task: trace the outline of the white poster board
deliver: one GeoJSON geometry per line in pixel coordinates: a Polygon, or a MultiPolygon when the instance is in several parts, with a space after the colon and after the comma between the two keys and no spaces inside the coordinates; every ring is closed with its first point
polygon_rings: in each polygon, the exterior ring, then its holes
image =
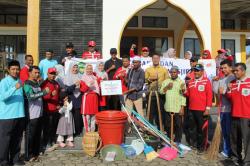
{"type": "Polygon", "coordinates": [[[121,80],[111,80],[109,81],[102,81],[101,84],[101,92],[102,96],[117,95],[122,95],[122,87],[121,80]]]}
{"type": "Polygon", "coordinates": [[[199,63],[203,64],[204,68],[205,71],[207,76],[210,80],[214,77],[216,76],[216,63],[214,59],[201,59],[200,58],[199,63]]]}

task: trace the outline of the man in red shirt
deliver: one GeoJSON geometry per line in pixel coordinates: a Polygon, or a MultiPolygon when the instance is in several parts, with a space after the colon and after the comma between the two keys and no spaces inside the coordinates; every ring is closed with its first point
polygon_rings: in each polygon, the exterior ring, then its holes
{"type": "Polygon", "coordinates": [[[232,104],[232,115],[231,142],[231,146],[233,158],[238,160],[239,161],[233,160],[233,161],[238,163],[239,165],[242,161],[242,154],[241,156],[242,149],[242,145],[245,145],[244,146],[244,152],[245,156],[243,160],[244,166],[250,166],[250,78],[246,76],[246,65],[243,63],[236,63],[234,73],[236,78],[237,79],[232,81],[229,85],[227,95],[231,100],[232,104]],[[242,143],[243,140],[243,144],[242,143]]]}
{"type": "MultiPolygon", "coordinates": [[[[121,80],[122,86],[122,91],[123,93],[127,91],[128,90],[127,88],[125,79],[127,75],[129,68],[130,62],[130,58],[128,57],[123,57],[122,60],[122,67],[118,68],[113,77],[114,80],[121,80]]],[[[124,97],[122,94],[120,97],[120,102],[124,104],[125,104],[124,97]]]]}
{"type": "Polygon", "coordinates": [[[23,85],[25,81],[28,80],[29,76],[29,69],[31,65],[32,67],[33,63],[33,59],[32,55],[26,55],[25,58],[25,66],[21,69],[20,74],[20,80],[22,81],[23,85]]]}
{"type": "Polygon", "coordinates": [[[57,73],[56,68],[49,68],[48,71],[48,75],[47,79],[43,82],[41,86],[42,90],[44,90],[48,87],[50,91],[47,95],[43,96],[43,102],[44,116],[43,141],[43,145],[45,149],[46,147],[47,146],[51,147],[50,148],[46,150],[50,151],[55,150],[55,149],[58,145],[56,143],[56,131],[58,122],[60,115],[58,112],[59,104],[59,99],[60,87],[58,83],[55,80],[57,73]]]}
{"type": "MultiPolygon", "coordinates": [[[[143,47],[141,53],[141,55],[138,55],[144,58],[150,57],[149,56],[149,48],[147,47],[143,47]]],[[[132,44],[130,50],[130,52],[129,53],[131,58],[133,58],[135,55],[135,51],[136,45],[134,44],[132,44]]]]}
{"type": "Polygon", "coordinates": [[[185,93],[188,98],[189,96],[189,109],[192,116],[194,125],[191,126],[196,126],[196,130],[195,135],[197,142],[197,144],[198,154],[202,154],[205,149],[204,150],[205,144],[205,136],[206,134],[204,130],[203,131],[203,126],[205,122],[208,117],[210,109],[212,105],[212,91],[211,84],[207,77],[203,77],[204,69],[203,65],[199,64],[198,64],[193,68],[194,72],[195,78],[190,80],[187,86],[187,89],[185,93]]]}
{"type": "Polygon", "coordinates": [[[96,50],[96,42],[94,41],[89,41],[88,44],[88,51],[86,51],[82,54],[82,58],[85,59],[100,59],[102,58],[101,53],[96,50]]]}

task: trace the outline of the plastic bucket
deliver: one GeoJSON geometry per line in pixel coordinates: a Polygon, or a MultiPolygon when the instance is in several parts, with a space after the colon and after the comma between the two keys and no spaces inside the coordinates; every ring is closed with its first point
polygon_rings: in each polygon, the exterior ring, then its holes
{"type": "Polygon", "coordinates": [[[120,145],[123,141],[124,138],[125,124],[127,121],[127,116],[124,112],[118,111],[103,111],[96,114],[96,122],[98,125],[99,134],[102,140],[103,145],[114,144],[120,145]]]}

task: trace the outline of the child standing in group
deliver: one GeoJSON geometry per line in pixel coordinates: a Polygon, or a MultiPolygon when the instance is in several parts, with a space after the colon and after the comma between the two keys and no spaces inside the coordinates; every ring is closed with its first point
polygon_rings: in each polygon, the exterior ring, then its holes
{"type": "Polygon", "coordinates": [[[81,113],[83,116],[83,120],[85,131],[85,132],[94,131],[95,131],[95,115],[98,111],[98,102],[99,92],[99,88],[97,80],[97,77],[93,75],[93,67],[90,63],[86,66],[86,70],[84,74],[80,83],[80,91],[83,92],[82,103],[81,109],[81,113]]]}
{"type": "Polygon", "coordinates": [[[58,123],[57,130],[56,134],[58,135],[57,140],[58,143],[61,148],[65,147],[66,145],[70,147],[72,147],[74,146],[73,142],[74,126],[73,116],[71,111],[72,111],[73,106],[72,101],[69,100],[68,96],[66,96],[66,93],[61,93],[61,97],[63,106],[59,109],[59,112],[61,115],[58,123]],[[64,137],[67,136],[66,143],[65,145],[64,141],[64,137]]]}
{"type": "MultiPolygon", "coordinates": [[[[96,75],[99,86],[101,82],[102,81],[108,80],[108,76],[104,69],[104,63],[102,62],[100,62],[98,66],[98,68],[96,72],[96,75]]],[[[106,97],[101,95],[99,97],[99,110],[102,111],[106,109],[106,97]]]]}

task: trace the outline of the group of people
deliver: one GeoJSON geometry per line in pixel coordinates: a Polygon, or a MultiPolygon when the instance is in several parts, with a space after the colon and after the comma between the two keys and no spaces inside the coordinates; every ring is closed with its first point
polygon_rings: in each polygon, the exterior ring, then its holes
{"type": "MultiPolygon", "coordinates": [[[[169,70],[160,65],[160,54],[151,53],[152,65],[144,71],[141,67],[141,58],[150,56],[148,47],[143,47],[141,56],[135,55],[135,45],[131,45],[130,56],[125,56],[121,59],[117,58],[117,48],[110,48],[111,58],[104,63],[100,62],[95,69],[91,64],[86,64],[84,73],[80,72],[79,63],[71,63],[68,67],[69,72],[65,73],[67,60],[78,56],[72,43],[66,43],[66,54],[59,63],[53,59],[53,50],[46,50],[45,59],[41,60],[38,66],[33,65],[33,58],[30,54],[25,56],[25,66],[21,69],[18,61],[14,60],[8,63],[8,75],[0,81],[0,140],[3,144],[0,150],[0,165],[7,165],[13,164],[20,165],[25,164],[20,159],[20,153],[21,141],[25,132],[25,156],[27,160],[36,161],[40,153],[46,151],[51,151],[59,147],[64,148],[65,146],[74,147],[74,137],[86,132],[96,131],[95,115],[100,111],[107,110],[121,110],[121,104],[125,105],[129,109],[134,109],[142,116],[148,118],[150,122],[165,132],[170,138],[171,124],[172,119],[174,126],[174,140],[177,144],[182,142],[182,130],[186,136],[187,143],[201,154],[205,151],[208,146],[207,135],[209,114],[212,106],[212,100],[217,98],[221,120],[223,140],[222,154],[226,157],[235,157],[238,163],[243,161],[246,166],[250,164],[250,113],[249,109],[250,103],[250,79],[246,75],[246,65],[242,63],[233,64],[233,60],[224,49],[220,49],[216,58],[217,70],[217,76],[210,80],[206,75],[203,64],[198,63],[198,58],[192,55],[190,51],[184,56],[190,61],[191,69],[184,80],[180,79],[178,66],[172,66],[169,70]],[[106,80],[121,80],[123,95],[102,96],[100,83],[106,80]],[[244,158],[240,155],[244,148],[244,158]]],[[[95,49],[96,43],[92,41],[88,41],[88,50],[81,55],[83,59],[102,59],[101,54],[95,49]]],[[[210,52],[206,49],[201,57],[205,59],[211,58],[210,52]]],[[[175,58],[176,51],[172,49],[167,53],[170,58],[175,58]]]]}

